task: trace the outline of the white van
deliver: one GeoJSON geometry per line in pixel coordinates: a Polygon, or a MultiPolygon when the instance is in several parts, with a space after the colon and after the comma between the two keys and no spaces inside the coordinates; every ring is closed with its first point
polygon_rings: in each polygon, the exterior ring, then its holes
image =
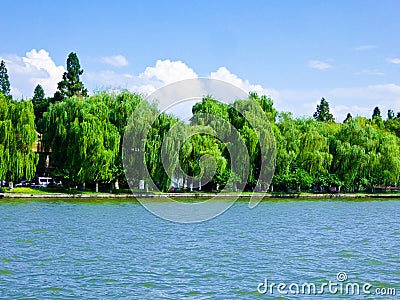
{"type": "Polygon", "coordinates": [[[52,181],[53,183],[53,179],[50,177],[38,177],[37,179],[37,183],[39,187],[47,187],[52,181]]]}

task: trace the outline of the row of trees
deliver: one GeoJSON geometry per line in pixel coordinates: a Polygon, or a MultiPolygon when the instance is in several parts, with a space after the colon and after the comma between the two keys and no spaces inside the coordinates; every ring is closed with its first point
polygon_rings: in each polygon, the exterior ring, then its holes
{"type": "Polygon", "coordinates": [[[74,95],[87,96],[87,91],[84,87],[79,77],[83,72],[80,67],[79,61],[76,53],[70,53],[67,60],[67,72],[65,72],[62,79],[58,84],[58,89],[54,96],[45,98],[45,94],[41,85],[36,86],[32,100],[14,100],[10,94],[11,90],[9,78],[5,62],[2,60],[0,63],[0,180],[17,181],[23,178],[30,180],[35,176],[39,157],[33,150],[34,145],[37,141],[39,132],[45,132],[39,125],[44,113],[48,111],[51,105],[74,95]]]}
{"type": "MultiPolygon", "coordinates": [[[[30,179],[34,176],[38,158],[32,150],[32,146],[36,139],[36,130],[43,134],[43,142],[51,152],[52,176],[70,184],[126,181],[122,156],[132,157],[127,163],[136,166],[146,165],[149,173],[158,188],[165,191],[170,187],[171,176],[199,181],[207,189],[243,183],[246,189],[252,189],[270,181],[271,165],[262,169],[263,162],[274,160],[270,150],[276,146],[276,167],[271,190],[307,190],[333,186],[349,191],[369,190],[375,185],[398,185],[400,180],[400,116],[389,110],[387,119],[383,120],[379,108],[375,108],[371,119],[348,115],[343,123],[336,123],[330,111],[328,103],[323,97],[312,118],[295,118],[289,113],[279,113],[274,107],[271,98],[251,93],[248,99],[238,100],[231,105],[222,104],[211,97],[206,97],[192,109],[194,115],[189,125],[182,123],[175,117],[158,111],[155,105],[144,102],[141,95],[124,91],[119,94],[100,92],[89,97],[80,79],[83,72],[75,53],[71,53],[67,60],[67,70],[59,84],[57,92],[51,97],[46,98],[42,87],[38,84],[31,101],[14,101],[10,95],[10,86],[4,61],[0,66],[0,179],[19,180],[23,177],[30,179]],[[234,127],[244,142],[247,154],[238,150],[232,154],[229,138],[233,133],[234,127]],[[141,102],[144,108],[136,117],[135,129],[126,122],[141,102]],[[163,142],[169,153],[178,153],[169,160],[167,168],[163,164],[163,142]],[[263,128],[271,128],[275,138],[275,143],[268,136],[259,140],[263,128]],[[131,135],[131,143],[127,149],[122,148],[125,131],[131,135]],[[258,103],[262,113],[250,113],[252,103],[258,103]],[[248,165],[244,167],[235,168],[236,162],[248,165]],[[145,124],[154,119],[150,127],[145,124]],[[217,118],[208,118],[212,114],[217,118]]],[[[143,178],[142,168],[129,168],[128,180],[137,181],[143,178]]]]}
{"type": "MultiPolygon", "coordinates": [[[[216,115],[235,127],[244,141],[249,158],[249,173],[246,188],[252,189],[259,183],[261,162],[269,157],[263,157],[256,129],[237,111],[244,110],[254,100],[261,105],[273,130],[276,142],[276,169],[272,183],[274,190],[308,190],[314,187],[338,186],[347,191],[356,191],[370,189],[375,185],[398,185],[400,172],[400,147],[399,138],[400,118],[384,121],[378,118],[370,119],[362,117],[352,118],[343,123],[336,123],[332,121],[319,121],[314,118],[294,118],[288,113],[279,113],[274,109],[272,100],[264,96],[260,97],[256,94],[250,94],[249,100],[236,101],[233,105],[229,106],[207,97],[193,107],[194,116],[190,125],[180,124],[175,117],[165,114],[159,114],[155,106],[147,104],[146,113],[136,116],[136,124],[145,124],[154,117],[156,120],[150,128],[148,136],[141,136],[145,128],[134,127],[134,143],[129,149],[136,149],[143,155],[131,163],[135,166],[129,179],[138,180],[142,178],[140,162],[144,161],[153,180],[161,190],[167,190],[170,183],[169,174],[194,177],[200,174],[201,170],[210,170],[215,161],[215,175],[205,189],[215,189],[217,185],[224,186],[232,176],[231,156],[223,139],[229,134],[229,129],[214,123],[215,119],[207,120],[208,114],[216,115]],[[162,159],[162,144],[167,137],[169,153],[179,153],[178,159],[172,162],[172,170],[165,170],[162,159]],[[181,145],[177,141],[182,136],[189,136],[193,126],[204,126],[200,133],[194,134],[181,145]],[[172,134],[167,135],[173,126],[178,126],[172,134]],[[210,161],[199,159],[208,156],[210,161]]],[[[74,183],[124,181],[125,179],[121,158],[123,154],[122,141],[128,118],[143,99],[140,95],[126,92],[116,95],[103,92],[87,98],[74,97],[52,104],[39,123],[44,130],[44,141],[52,148],[53,175],[66,179],[74,183]]],[[[262,116],[253,116],[255,124],[262,124],[263,120],[262,116]]],[[[243,174],[236,172],[233,177],[239,184],[243,174]]],[[[246,158],[237,152],[234,157],[240,161],[246,158]]],[[[201,174],[206,179],[208,174],[201,174]]]]}
{"type": "Polygon", "coordinates": [[[383,122],[379,119],[369,119],[362,117],[351,119],[344,123],[323,122],[305,118],[293,119],[289,114],[281,114],[277,123],[278,130],[276,135],[278,150],[277,167],[273,183],[282,188],[287,187],[294,189],[308,189],[314,186],[333,186],[344,187],[346,191],[355,191],[372,189],[373,185],[398,185],[400,170],[400,151],[399,136],[391,129],[393,124],[400,124],[400,119],[383,122]]]}

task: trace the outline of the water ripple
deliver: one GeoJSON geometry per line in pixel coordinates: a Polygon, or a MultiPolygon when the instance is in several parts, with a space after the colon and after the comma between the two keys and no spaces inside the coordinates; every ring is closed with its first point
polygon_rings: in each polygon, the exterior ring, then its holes
{"type": "Polygon", "coordinates": [[[0,224],[2,231],[0,238],[0,296],[6,298],[68,299],[72,298],[187,299],[250,299],[267,298],[257,292],[257,284],[267,278],[275,282],[295,283],[312,282],[319,284],[335,279],[338,272],[346,272],[351,282],[369,283],[384,287],[399,286],[400,276],[399,251],[400,246],[399,231],[400,201],[394,201],[274,201],[262,202],[256,209],[248,209],[247,203],[239,202],[218,218],[199,224],[186,225],[171,223],[153,216],[135,202],[118,203],[105,201],[87,202],[43,201],[9,202],[1,201],[0,206],[0,224]]]}

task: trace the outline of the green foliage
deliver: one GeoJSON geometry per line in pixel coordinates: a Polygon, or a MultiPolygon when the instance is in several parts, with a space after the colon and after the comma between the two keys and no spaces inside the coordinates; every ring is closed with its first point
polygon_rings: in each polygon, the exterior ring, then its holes
{"type": "Polygon", "coordinates": [[[120,135],[116,126],[110,122],[110,109],[104,101],[100,101],[99,97],[89,98],[85,99],[73,97],[74,98],[66,98],[65,101],[56,103],[49,107],[49,111],[44,113],[41,126],[44,128],[43,140],[45,144],[52,152],[52,165],[54,168],[53,175],[56,177],[61,177],[72,183],[98,182],[99,181],[108,182],[115,178],[114,174],[115,170],[114,168],[116,159],[120,152],[120,135]]]}
{"type": "Polygon", "coordinates": [[[35,122],[36,126],[38,132],[42,133],[44,129],[41,126],[40,120],[42,119],[43,115],[46,111],[48,111],[49,106],[53,103],[53,98],[47,97],[49,98],[45,98],[40,101],[31,102],[33,102],[33,106],[35,118],[35,122]]]}
{"type": "Polygon", "coordinates": [[[313,115],[314,119],[318,121],[325,122],[334,122],[334,118],[332,114],[330,112],[329,103],[323,98],[322,98],[320,103],[317,107],[316,111],[313,115]]]}
{"type": "Polygon", "coordinates": [[[387,113],[387,118],[388,120],[392,120],[395,119],[395,115],[393,110],[391,109],[389,109],[387,113]]]}
{"type": "Polygon", "coordinates": [[[278,114],[277,110],[273,107],[273,103],[272,99],[265,95],[262,95],[260,98],[257,93],[253,92],[250,92],[249,97],[251,99],[256,101],[264,112],[271,123],[275,123],[278,114]]]}
{"type": "Polygon", "coordinates": [[[19,180],[24,176],[29,180],[34,176],[38,159],[32,149],[37,137],[35,129],[33,108],[31,101],[14,101],[0,93],[0,179],[6,179],[12,181],[19,180]]]}
{"type": "Polygon", "coordinates": [[[34,94],[32,100],[33,104],[39,103],[44,100],[45,93],[42,86],[39,84],[35,87],[34,92],[34,94]]]}
{"type": "Polygon", "coordinates": [[[6,66],[4,61],[2,60],[0,63],[0,92],[1,92],[6,96],[10,96],[10,84],[6,66]]]}
{"type": "Polygon", "coordinates": [[[343,123],[347,123],[351,121],[353,118],[351,114],[349,113],[348,113],[344,121],[343,122],[343,123]]]}
{"type": "Polygon", "coordinates": [[[373,111],[372,119],[379,118],[381,118],[381,112],[379,108],[380,107],[375,107],[373,111]]]}
{"type": "Polygon", "coordinates": [[[385,129],[390,132],[397,136],[398,137],[400,137],[400,118],[398,117],[394,118],[396,119],[389,119],[385,121],[385,129]]]}
{"type": "Polygon", "coordinates": [[[39,84],[35,87],[34,92],[34,94],[32,99],[33,109],[34,109],[35,121],[36,127],[39,132],[42,132],[42,128],[39,127],[39,120],[43,117],[43,113],[46,112],[53,99],[51,98],[45,98],[45,93],[41,85],[39,84]]]}
{"type": "MultiPolygon", "coordinates": [[[[34,175],[37,158],[31,149],[36,137],[34,122],[36,120],[39,131],[43,132],[44,143],[52,153],[53,176],[64,178],[63,182],[78,183],[124,181],[125,174],[121,159],[125,151],[130,150],[128,163],[132,166],[128,178],[136,182],[145,177],[142,173],[145,168],[158,188],[164,191],[168,190],[172,176],[190,180],[188,184],[200,181],[210,189],[242,183],[249,190],[268,182],[269,171],[276,166],[273,184],[277,190],[307,191],[318,188],[327,189],[333,185],[345,191],[357,191],[370,190],[376,185],[400,185],[400,118],[394,117],[394,112],[389,110],[387,120],[383,121],[377,108],[372,119],[353,117],[349,113],[343,123],[335,123],[326,100],[322,99],[313,118],[295,118],[289,113],[277,113],[270,98],[250,92],[249,99],[237,100],[231,105],[222,104],[208,95],[191,108],[194,114],[189,126],[172,116],[159,112],[156,105],[147,103],[141,95],[124,91],[118,94],[101,92],[89,97],[68,96],[61,102],[52,103],[53,98],[45,98],[43,89],[37,85],[32,102],[16,102],[0,93],[0,178],[16,180],[25,175],[28,179],[34,175]],[[231,152],[235,134],[240,136],[244,148],[231,152]],[[121,149],[125,132],[132,135],[128,149],[121,149]],[[249,167],[234,170],[232,156],[249,167]],[[135,121],[134,127],[126,121],[133,114],[135,121]],[[271,156],[271,150],[276,148],[276,158],[271,156]],[[139,104],[142,108],[139,114],[136,110],[139,104]],[[271,128],[271,132],[265,133],[265,128],[271,128]]],[[[80,74],[80,66],[74,72],[80,74]]]]}
{"type": "Polygon", "coordinates": [[[84,73],[80,66],[79,60],[75,52],[71,52],[67,59],[67,72],[64,72],[62,81],[58,82],[58,93],[56,93],[54,97],[56,101],[62,99],[66,97],[78,96],[87,97],[88,93],[87,89],[84,88],[83,84],[80,80],[80,76],[84,73]]]}
{"type": "MultiPolygon", "coordinates": [[[[175,117],[170,116],[164,113],[162,113],[156,118],[148,133],[145,143],[145,162],[153,181],[155,182],[159,189],[166,191],[170,185],[170,179],[166,172],[164,169],[163,163],[162,146],[167,134],[170,130],[178,121],[175,117]]],[[[178,153],[179,150],[173,142],[176,139],[172,138],[172,144],[167,145],[170,147],[168,152],[173,153],[178,153]]],[[[155,107],[149,105],[149,113],[157,114],[158,112],[155,107]]],[[[173,174],[176,166],[176,162],[172,166],[171,174],[173,174]]]]}
{"type": "MultiPolygon", "coordinates": [[[[265,132],[276,119],[277,112],[273,107],[273,103],[271,99],[265,96],[260,97],[255,93],[250,93],[249,99],[243,100],[237,100],[231,105],[222,104],[209,96],[202,99],[202,102],[196,104],[193,108],[194,117],[192,118],[191,125],[204,126],[210,127],[219,139],[215,139],[206,138],[204,141],[198,138],[193,140],[198,142],[195,148],[194,144],[189,152],[193,154],[196,152],[196,147],[200,149],[202,154],[213,158],[216,166],[216,175],[212,182],[216,184],[226,185],[228,178],[231,178],[229,185],[236,183],[245,184],[247,189],[254,189],[255,185],[267,183],[274,167],[275,157],[270,157],[274,152],[275,142],[272,137],[272,132],[265,132]],[[236,134],[238,134],[244,143],[243,147],[244,151],[235,147],[237,149],[232,149],[231,144],[237,145],[235,141],[237,140],[236,134]],[[208,144],[211,140],[218,147],[210,148],[210,153],[207,152],[202,145],[208,144]],[[232,158],[229,153],[235,156],[234,161],[234,166],[232,166],[232,158]],[[203,144],[198,144],[200,140],[203,144]]],[[[198,158],[195,154],[193,157],[198,158]]]]}

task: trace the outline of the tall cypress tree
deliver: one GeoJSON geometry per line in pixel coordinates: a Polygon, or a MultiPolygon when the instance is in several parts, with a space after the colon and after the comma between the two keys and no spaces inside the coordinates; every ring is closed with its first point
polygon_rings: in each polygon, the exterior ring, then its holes
{"type": "Polygon", "coordinates": [[[10,84],[6,66],[4,60],[2,60],[0,64],[0,92],[1,92],[6,96],[10,96],[10,84]]]}
{"type": "Polygon", "coordinates": [[[318,121],[327,122],[334,122],[334,118],[332,114],[330,112],[329,103],[324,99],[326,98],[322,98],[320,103],[317,107],[316,111],[313,115],[314,119],[318,121]]]}
{"type": "Polygon", "coordinates": [[[34,92],[34,94],[32,100],[33,104],[39,104],[44,99],[45,93],[42,86],[39,84],[35,87],[34,92]]]}
{"type": "Polygon", "coordinates": [[[67,72],[64,72],[63,76],[63,80],[58,83],[58,91],[55,95],[55,100],[60,100],[66,97],[79,96],[85,97],[88,96],[88,91],[84,87],[83,83],[80,81],[80,77],[83,73],[83,69],[81,69],[78,57],[75,52],[71,52],[67,59],[67,72]]]}

